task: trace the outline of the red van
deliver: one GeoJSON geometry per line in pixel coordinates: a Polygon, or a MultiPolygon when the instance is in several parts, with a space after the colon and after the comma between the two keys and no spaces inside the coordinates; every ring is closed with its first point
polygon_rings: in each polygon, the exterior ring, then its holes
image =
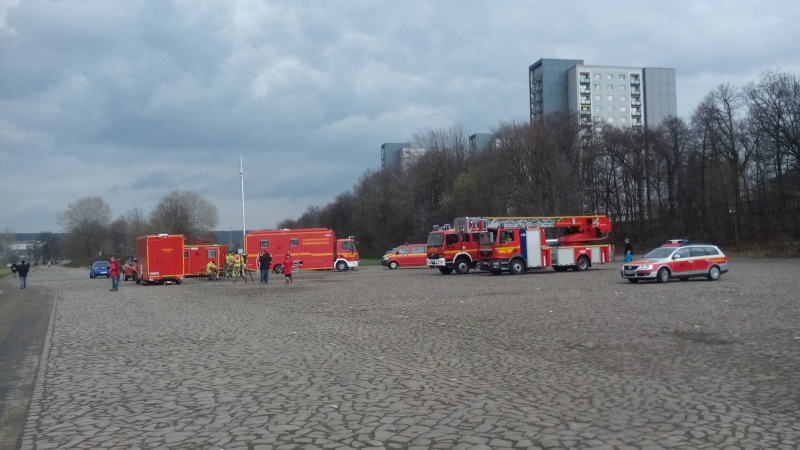
{"type": "Polygon", "coordinates": [[[408,244],[400,245],[391,252],[385,255],[380,263],[390,269],[395,269],[399,267],[409,267],[418,266],[427,267],[427,243],[420,244],[408,244]]]}

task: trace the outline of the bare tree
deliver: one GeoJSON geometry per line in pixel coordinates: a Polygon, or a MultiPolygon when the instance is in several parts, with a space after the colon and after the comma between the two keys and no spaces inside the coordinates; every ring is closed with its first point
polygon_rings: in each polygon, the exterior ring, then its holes
{"type": "Polygon", "coordinates": [[[72,257],[79,258],[87,258],[107,254],[111,250],[108,237],[108,228],[111,218],[111,209],[104,199],[97,197],[84,197],[69,204],[66,210],[59,214],[58,222],[67,232],[66,247],[72,257]]]}
{"type": "Polygon", "coordinates": [[[156,204],[150,214],[150,224],[153,230],[159,233],[180,234],[193,238],[214,240],[213,232],[218,222],[218,212],[216,206],[206,199],[191,191],[180,191],[176,190],[169,193],[156,204]]]}

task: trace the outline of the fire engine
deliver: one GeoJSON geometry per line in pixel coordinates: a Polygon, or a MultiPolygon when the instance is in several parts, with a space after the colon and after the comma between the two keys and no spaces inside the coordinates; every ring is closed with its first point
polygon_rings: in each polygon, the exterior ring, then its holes
{"type": "Polygon", "coordinates": [[[226,265],[227,246],[218,244],[189,244],[184,246],[184,268],[186,277],[199,276],[206,276],[206,267],[209,261],[212,261],[218,269],[226,265]]]}
{"type": "Polygon", "coordinates": [[[257,270],[257,261],[261,252],[265,250],[272,256],[272,265],[271,270],[276,273],[283,273],[283,260],[286,253],[291,252],[293,258],[301,269],[328,270],[334,269],[340,271],[357,268],[359,264],[359,257],[354,238],[351,236],[345,239],[337,239],[334,230],[323,228],[251,231],[245,235],[245,245],[246,265],[249,270],[257,270]]]}
{"type": "Polygon", "coordinates": [[[184,277],[184,235],[178,235],[160,234],[141,236],[137,239],[136,283],[163,282],[173,282],[180,285],[184,277]]]}
{"type": "Polygon", "coordinates": [[[427,242],[427,265],[432,268],[438,268],[442,274],[451,274],[454,270],[456,274],[467,274],[471,268],[477,268],[479,245],[479,229],[470,227],[468,222],[456,229],[447,224],[443,226],[434,225],[433,230],[429,234],[427,242]]]}
{"type": "Polygon", "coordinates": [[[455,222],[456,227],[466,226],[481,230],[479,253],[479,269],[498,274],[506,270],[513,274],[520,274],[528,269],[552,267],[559,272],[571,269],[582,272],[595,264],[609,263],[614,253],[612,244],[596,244],[597,241],[605,240],[611,230],[611,222],[606,216],[596,215],[591,216],[534,217],[514,217],[458,218],[455,222]],[[553,229],[560,231],[561,236],[548,240],[544,230],[553,229]]]}

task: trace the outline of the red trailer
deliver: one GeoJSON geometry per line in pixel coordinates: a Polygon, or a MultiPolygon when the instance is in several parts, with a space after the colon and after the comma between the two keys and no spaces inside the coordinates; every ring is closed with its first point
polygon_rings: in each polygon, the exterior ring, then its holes
{"type": "Polygon", "coordinates": [[[137,276],[136,283],[145,283],[156,282],[160,283],[169,282],[180,284],[184,277],[184,259],[183,255],[184,245],[184,235],[159,234],[142,236],[137,239],[137,255],[136,270],[137,276]]]}
{"type": "Polygon", "coordinates": [[[257,263],[260,253],[264,250],[268,251],[272,257],[272,265],[271,270],[276,273],[283,273],[282,263],[286,253],[291,252],[295,262],[300,261],[299,269],[334,269],[342,271],[359,267],[359,256],[352,236],[345,239],[337,239],[334,230],[322,228],[312,228],[310,229],[291,229],[252,231],[245,236],[245,246],[246,262],[248,270],[257,270],[257,263]]]}
{"type": "Polygon", "coordinates": [[[219,244],[196,244],[188,245],[184,244],[184,273],[186,277],[206,276],[206,267],[209,261],[213,262],[218,270],[226,264],[227,246],[219,244]]]}

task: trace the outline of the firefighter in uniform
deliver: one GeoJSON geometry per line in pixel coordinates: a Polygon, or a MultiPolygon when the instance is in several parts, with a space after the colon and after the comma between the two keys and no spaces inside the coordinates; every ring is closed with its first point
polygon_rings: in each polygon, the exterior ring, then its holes
{"type": "Polygon", "coordinates": [[[233,279],[237,278],[242,275],[242,256],[238,253],[233,256],[233,279]]]}
{"type": "Polygon", "coordinates": [[[233,278],[232,269],[233,271],[234,258],[233,253],[231,250],[228,255],[226,257],[226,277],[231,278],[233,278]]]}
{"type": "Polygon", "coordinates": [[[216,279],[220,278],[218,273],[217,268],[213,261],[209,261],[206,267],[206,275],[209,280],[216,279]]]}

